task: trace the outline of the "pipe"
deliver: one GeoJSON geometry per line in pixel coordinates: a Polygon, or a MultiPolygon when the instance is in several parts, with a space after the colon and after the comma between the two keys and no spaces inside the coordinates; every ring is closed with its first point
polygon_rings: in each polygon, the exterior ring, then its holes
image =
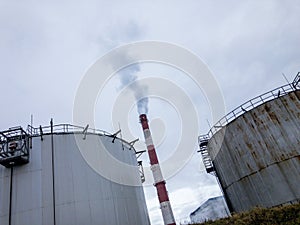
{"type": "Polygon", "coordinates": [[[13,165],[11,168],[10,183],[10,189],[9,204],[9,225],[11,225],[12,219],[12,198],[13,182],[13,165]]]}
{"type": "Polygon", "coordinates": [[[164,222],[165,225],[176,225],[173,213],[169,199],[166,187],[166,183],[164,179],[163,178],[161,170],[156,152],[149,127],[147,118],[146,114],[141,114],[140,116],[140,120],[142,127],[147,147],[148,154],[150,159],[151,169],[153,175],[154,181],[154,185],[156,188],[160,205],[161,210],[164,222]]]}

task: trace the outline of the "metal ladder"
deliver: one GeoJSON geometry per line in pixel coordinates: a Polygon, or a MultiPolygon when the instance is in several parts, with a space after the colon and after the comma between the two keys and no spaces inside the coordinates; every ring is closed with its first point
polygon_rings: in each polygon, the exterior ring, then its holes
{"type": "Polygon", "coordinates": [[[199,150],[198,152],[200,152],[202,157],[202,160],[203,162],[207,173],[209,173],[213,175],[215,175],[215,171],[210,155],[209,157],[208,148],[208,143],[209,139],[208,135],[201,135],[203,136],[199,136],[198,140],[200,149],[199,150]]]}

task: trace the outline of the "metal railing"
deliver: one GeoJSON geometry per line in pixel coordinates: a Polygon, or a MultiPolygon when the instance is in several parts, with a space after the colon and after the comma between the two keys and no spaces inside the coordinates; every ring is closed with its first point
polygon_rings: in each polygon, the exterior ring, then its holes
{"type": "MultiPolygon", "coordinates": [[[[88,126],[84,127],[70,124],[56,124],[58,125],[53,125],[53,133],[57,134],[68,133],[76,133],[83,134],[85,138],[86,133],[87,134],[95,134],[105,136],[113,137],[114,139],[118,137],[116,137],[116,135],[99,129],[89,128],[88,126]]],[[[33,137],[38,136],[42,136],[47,134],[51,134],[51,125],[47,126],[34,127],[30,125],[27,126],[27,131],[26,131],[29,135],[33,137]]],[[[121,138],[118,138],[124,144],[130,149],[133,148],[133,145],[125,140],[121,138]]]]}
{"type": "MultiPolygon", "coordinates": [[[[111,134],[102,130],[85,127],[78,126],[69,124],[56,124],[58,125],[53,125],[53,133],[81,133],[85,132],[87,133],[91,133],[109,136],[113,134],[111,134]]],[[[51,126],[46,126],[34,127],[30,125],[28,125],[27,129],[27,133],[31,135],[32,136],[37,136],[51,133],[51,126]]]]}
{"type": "Polygon", "coordinates": [[[263,94],[251,99],[243,104],[239,106],[227,114],[223,117],[210,129],[208,133],[208,137],[210,138],[217,132],[238,117],[242,115],[246,112],[266,102],[280,97],[289,93],[290,92],[300,89],[300,73],[299,71],[292,83],[279,87],[263,94]]]}

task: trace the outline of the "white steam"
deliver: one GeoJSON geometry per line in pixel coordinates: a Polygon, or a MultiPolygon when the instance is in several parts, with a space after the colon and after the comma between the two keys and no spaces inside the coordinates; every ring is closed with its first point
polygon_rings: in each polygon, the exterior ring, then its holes
{"type": "MultiPolygon", "coordinates": [[[[147,114],[148,112],[148,99],[147,95],[148,91],[148,87],[144,85],[141,85],[138,80],[137,74],[140,70],[140,68],[139,64],[133,64],[119,71],[119,75],[121,84],[121,88],[125,87],[129,85],[129,87],[132,91],[134,95],[137,102],[137,110],[139,114],[147,114]]],[[[126,62],[128,59],[124,58],[122,61],[126,62]]]]}

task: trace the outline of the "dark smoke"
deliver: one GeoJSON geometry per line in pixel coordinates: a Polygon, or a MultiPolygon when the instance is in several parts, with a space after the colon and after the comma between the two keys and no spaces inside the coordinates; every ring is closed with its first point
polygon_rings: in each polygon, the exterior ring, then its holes
{"type": "MultiPolygon", "coordinates": [[[[148,87],[144,85],[141,85],[137,79],[137,74],[140,70],[140,68],[139,64],[133,64],[119,71],[119,75],[121,83],[121,87],[120,88],[126,87],[128,84],[134,95],[137,102],[137,109],[139,114],[147,114],[148,112],[148,97],[146,97],[148,92],[148,87]]],[[[123,60],[126,61],[126,59],[123,60]]]]}

